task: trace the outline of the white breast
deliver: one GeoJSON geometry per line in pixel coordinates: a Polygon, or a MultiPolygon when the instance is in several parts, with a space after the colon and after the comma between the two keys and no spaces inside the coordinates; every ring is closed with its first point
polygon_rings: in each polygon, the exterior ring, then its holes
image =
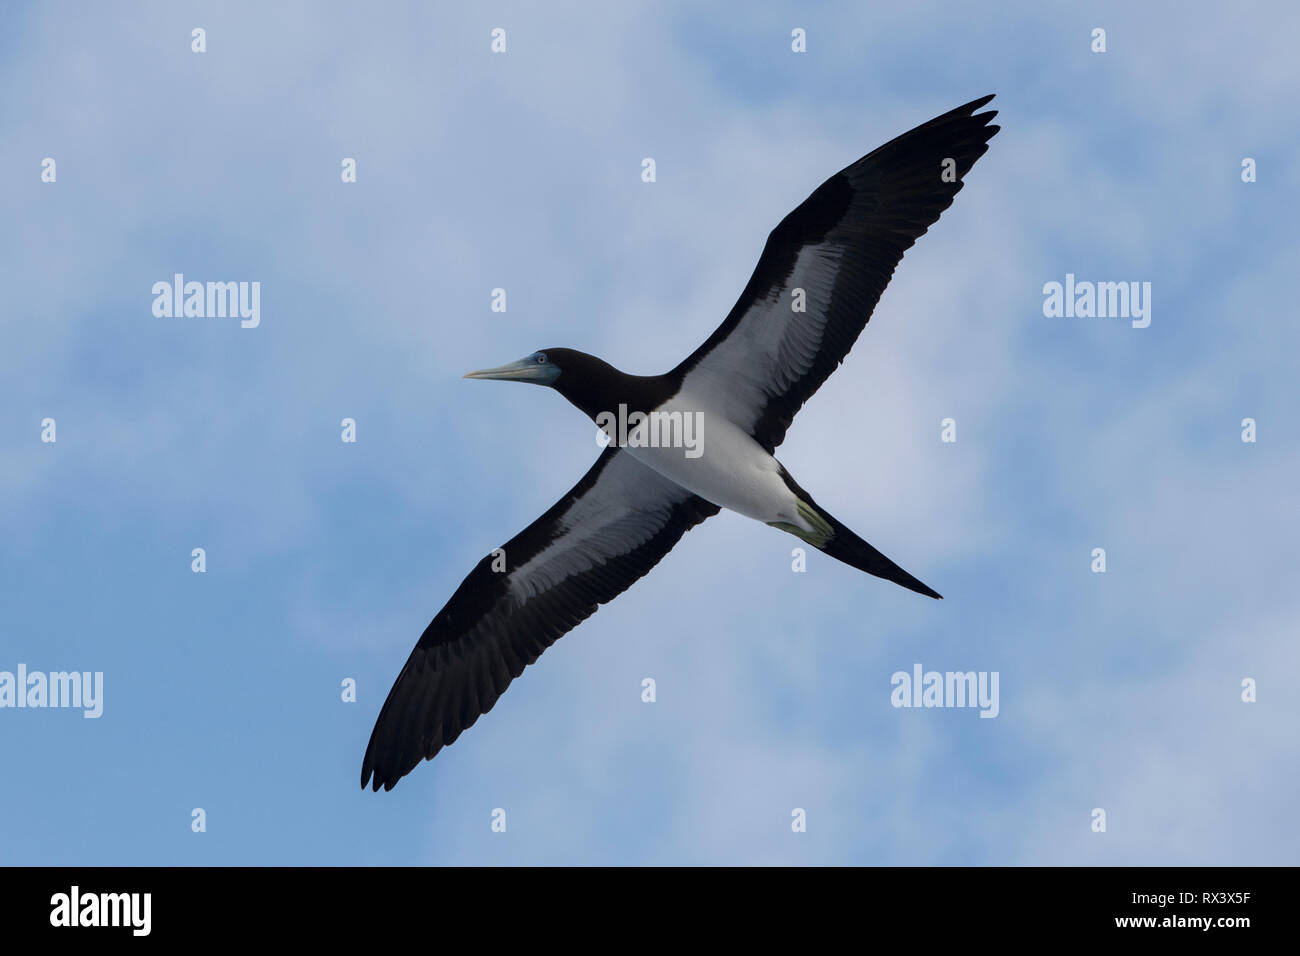
{"type": "Polygon", "coordinates": [[[626,451],[654,470],[710,502],[759,521],[792,523],[804,528],[807,524],[798,516],[796,500],[780,476],[778,462],[747,433],[720,414],[714,413],[685,394],[679,394],[650,414],[660,413],[657,429],[653,416],[629,431],[626,451]],[[681,441],[667,442],[664,436],[684,437],[676,422],[681,421],[686,436],[699,444],[685,448],[681,441]],[[652,446],[657,431],[661,444],[652,446]]]}

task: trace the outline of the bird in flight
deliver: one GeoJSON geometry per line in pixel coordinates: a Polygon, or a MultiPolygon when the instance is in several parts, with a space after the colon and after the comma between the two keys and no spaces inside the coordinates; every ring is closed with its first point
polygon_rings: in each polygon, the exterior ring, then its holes
{"type": "Polygon", "coordinates": [[[881,146],[828,179],[771,231],[754,273],[725,320],[701,346],[666,375],[628,376],[595,356],[564,348],[547,348],[514,363],[465,376],[549,386],[596,422],[609,442],[585,476],[539,519],[478,563],[422,634],[382,707],[364,755],[360,785],[389,790],[418,764],[451,744],[495,703],[510,683],[550,645],[651,570],[691,528],[725,508],[774,526],[851,566],[935,599],[941,596],[837,521],[807,493],[773,455],[799,409],[843,361],[865,325],[903,255],[951,203],[999,126],[989,124],[997,112],[976,112],[993,98],[991,94],[945,113],[881,146]]]}

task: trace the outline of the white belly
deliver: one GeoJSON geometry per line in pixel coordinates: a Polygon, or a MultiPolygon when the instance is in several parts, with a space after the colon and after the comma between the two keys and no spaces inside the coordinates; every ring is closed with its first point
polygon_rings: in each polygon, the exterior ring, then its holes
{"type": "Polygon", "coordinates": [[[782,522],[808,528],[807,523],[798,515],[796,498],[779,475],[779,463],[748,434],[721,415],[711,413],[680,394],[655,411],[670,414],[681,413],[682,428],[677,428],[677,419],[660,418],[657,429],[650,419],[629,430],[625,451],[664,476],[714,504],[766,523],[782,522]],[[678,439],[684,435],[692,441],[685,447],[681,441],[669,441],[667,435],[678,439]],[[654,447],[656,432],[660,443],[654,447]]]}

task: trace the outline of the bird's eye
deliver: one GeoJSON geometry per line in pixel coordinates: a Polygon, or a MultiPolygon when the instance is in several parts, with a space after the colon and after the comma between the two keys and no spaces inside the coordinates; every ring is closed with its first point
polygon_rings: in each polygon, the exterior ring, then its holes
{"type": "Polygon", "coordinates": [[[536,360],[538,364],[545,364],[547,361],[547,357],[545,353],[536,353],[536,360]]]}

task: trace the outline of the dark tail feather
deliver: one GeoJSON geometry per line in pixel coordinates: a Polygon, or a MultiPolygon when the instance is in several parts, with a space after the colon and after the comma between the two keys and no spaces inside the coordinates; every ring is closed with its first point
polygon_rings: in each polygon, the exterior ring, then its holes
{"type": "Polygon", "coordinates": [[[890,581],[910,590],[935,599],[942,599],[941,595],[904,570],[816,504],[810,495],[801,488],[785,468],[781,465],[780,473],[787,486],[798,499],[801,513],[811,525],[824,524],[815,535],[809,535],[790,525],[776,525],[783,530],[793,533],[832,557],[855,568],[890,581]],[[827,530],[831,532],[829,538],[824,537],[827,530]]]}
{"type": "Polygon", "coordinates": [[[941,595],[900,567],[821,508],[817,508],[818,513],[833,528],[833,535],[820,550],[838,560],[858,569],[890,581],[915,592],[937,599],[942,599],[941,595]]]}

